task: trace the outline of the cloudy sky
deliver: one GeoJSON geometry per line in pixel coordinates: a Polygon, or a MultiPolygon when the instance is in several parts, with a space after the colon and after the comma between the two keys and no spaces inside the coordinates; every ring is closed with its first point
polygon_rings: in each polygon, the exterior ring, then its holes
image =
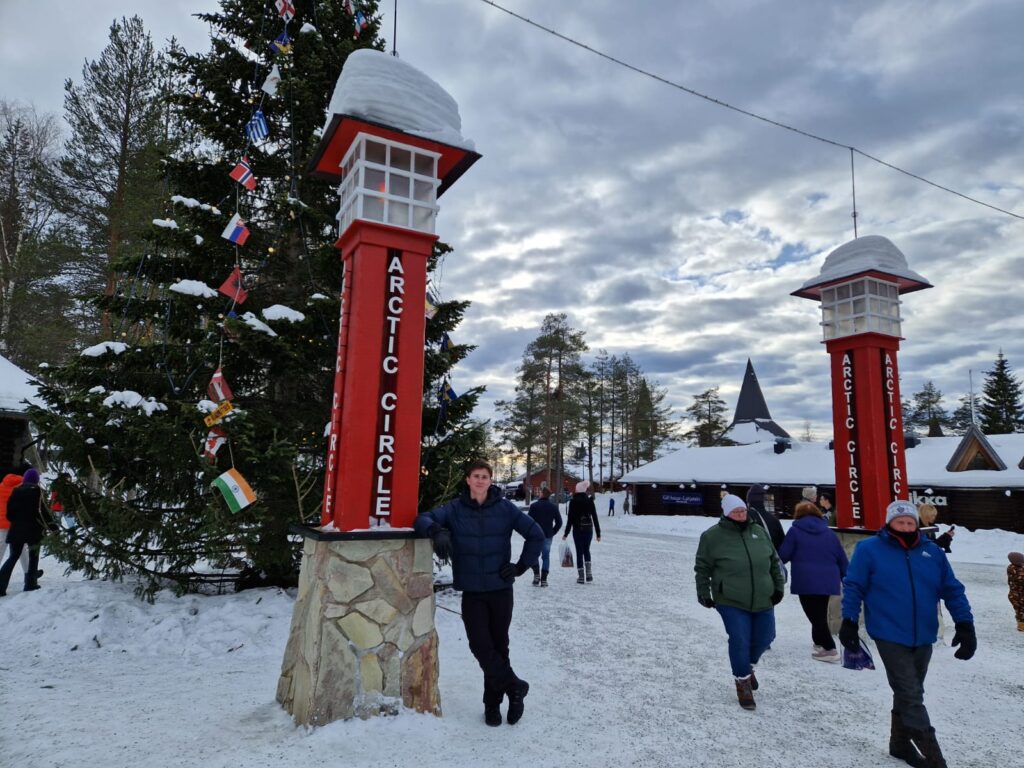
{"type": "MultiPolygon", "coordinates": [[[[479,345],[452,381],[456,390],[487,384],[481,415],[490,416],[492,400],[510,395],[514,368],[545,314],[562,310],[585,335],[592,349],[630,355],[663,387],[680,413],[696,393],[716,384],[732,409],[747,359],[752,358],[774,419],[796,435],[809,419],[818,438],[832,432],[828,359],[820,340],[817,304],[788,295],[819,270],[827,252],[852,238],[850,152],[739,115],[605,60],[477,0],[398,0],[398,55],[440,82],[459,102],[464,133],[484,156],[443,198],[438,233],[455,247],[435,285],[441,297],[474,301],[456,340],[479,345]]],[[[904,0],[847,2],[746,0],[553,3],[544,0],[501,0],[507,8],[634,66],[734,105],[856,148],[946,186],[1024,216],[1024,46],[1024,5],[1016,0],[904,0]]],[[[1016,371],[1024,374],[1024,314],[1019,293],[1024,280],[1024,220],[973,204],[857,156],[858,233],[888,236],[935,288],[906,296],[900,366],[905,394],[934,379],[952,410],[974,370],[976,390],[1000,347],[1016,371]]],[[[110,20],[130,9],[112,0],[0,3],[0,28],[22,30],[3,39],[0,61],[5,77],[0,96],[34,101],[40,109],[61,111],[63,81],[102,50],[110,20]]],[[[206,28],[189,14],[215,5],[207,0],[161,0],[130,4],[160,41],[174,35],[189,49],[205,48],[206,28]]],[[[383,28],[390,45],[394,0],[384,0],[383,28]]]]}

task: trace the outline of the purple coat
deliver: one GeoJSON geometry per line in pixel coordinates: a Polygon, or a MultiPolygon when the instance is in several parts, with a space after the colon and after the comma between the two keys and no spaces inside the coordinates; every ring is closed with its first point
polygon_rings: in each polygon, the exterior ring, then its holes
{"type": "Polygon", "coordinates": [[[783,563],[792,563],[790,590],[792,594],[823,595],[840,595],[840,585],[848,567],[848,559],[837,537],[822,518],[812,515],[807,515],[796,520],[789,529],[778,552],[783,563]]]}

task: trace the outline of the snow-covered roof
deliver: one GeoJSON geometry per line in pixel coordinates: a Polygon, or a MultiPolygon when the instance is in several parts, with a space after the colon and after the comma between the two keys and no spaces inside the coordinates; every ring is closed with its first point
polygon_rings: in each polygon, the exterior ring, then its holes
{"type": "Polygon", "coordinates": [[[397,57],[372,49],[361,49],[353,52],[347,57],[327,110],[326,132],[335,115],[347,115],[390,126],[410,134],[471,151],[475,149],[474,143],[461,135],[461,120],[457,103],[441,86],[424,73],[397,57]]]}
{"type": "Polygon", "coordinates": [[[32,376],[0,355],[0,411],[11,413],[26,413],[28,403],[41,405],[36,387],[30,383],[32,376]]]}
{"type": "Polygon", "coordinates": [[[811,289],[851,276],[868,272],[878,272],[898,278],[901,285],[901,291],[930,287],[930,283],[923,277],[909,268],[907,260],[903,253],[887,238],[876,235],[867,235],[850,241],[833,250],[826,258],[819,275],[805,282],[795,294],[814,296],[817,292],[811,289]]]}
{"type": "MultiPolygon", "coordinates": [[[[805,442],[791,440],[792,447],[780,454],[774,453],[774,441],[730,447],[684,448],[632,471],[620,478],[623,483],[722,483],[751,484],[760,482],[772,485],[835,485],[834,455],[826,442],[805,442]]],[[[1009,467],[1004,471],[976,470],[949,472],[945,467],[963,439],[959,436],[922,438],[917,446],[906,450],[907,473],[910,485],[970,488],[1024,488],[1024,470],[1019,465],[1024,454],[1024,434],[987,435],[988,442],[1009,467]]]]}

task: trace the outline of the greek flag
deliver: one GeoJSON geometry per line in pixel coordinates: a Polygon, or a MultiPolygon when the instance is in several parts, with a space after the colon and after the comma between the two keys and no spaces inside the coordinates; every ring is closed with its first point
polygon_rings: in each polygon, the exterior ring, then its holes
{"type": "Polygon", "coordinates": [[[246,133],[251,143],[256,143],[269,137],[269,129],[264,115],[261,109],[257,109],[253,116],[245,128],[246,133]]]}

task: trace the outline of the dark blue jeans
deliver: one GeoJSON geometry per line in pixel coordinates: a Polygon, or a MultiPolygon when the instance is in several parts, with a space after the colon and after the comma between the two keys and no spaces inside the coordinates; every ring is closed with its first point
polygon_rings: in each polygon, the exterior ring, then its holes
{"type": "MultiPolygon", "coordinates": [[[[544,540],[542,547],[541,567],[544,572],[550,572],[550,554],[553,537],[549,537],[544,540]]],[[[535,575],[539,573],[538,565],[534,565],[532,569],[535,575]]]]}
{"type": "Polygon", "coordinates": [[[593,536],[593,528],[589,527],[585,528],[574,528],[572,532],[573,539],[576,551],[577,563],[576,561],[577,568],[584,568],[583,563],[591,561],[590,547],[593,536]]]}
{"type": "Polygon", "coordinates": [[[728,637],[728,650],[732,672],[735,677],[745,677],[751,674],[751,665],[757,663],[763,653],[771,644],[775,638],[775,626],[774,611],[770,609],[762,611],[753,612],[731,606],[717,605],[716,607],[723,621],[728,637]]]}

